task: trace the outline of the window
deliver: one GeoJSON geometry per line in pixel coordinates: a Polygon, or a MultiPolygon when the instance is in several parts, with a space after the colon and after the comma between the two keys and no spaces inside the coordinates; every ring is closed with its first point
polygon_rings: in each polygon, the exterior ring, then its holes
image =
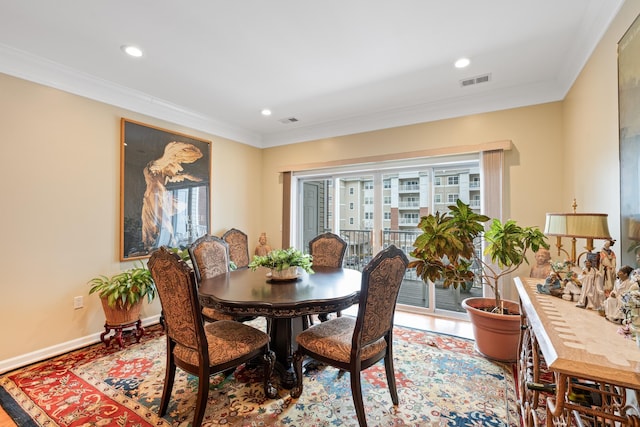
{"type": "MultiPolygon", "coordinates": [[[[490,215],[492,206],[501,207],[502,201],[484,188],[473,188],[469,185],[459,185],[481,176],[481,168],[488,178],[487,182],[500,182],[495,178],[502,175],[502,150],[491,150],[491,152],[424,158],[407,161],[388,161],[378,164],[371,162],[338,167],[304,171],[291,172],[290,185],[291,214],[283,223],[284,244],[308,248],[308,240],[320,233],[330,230],[349,241],[349,257],[353,258],[354,268],[361,268],[384,247],[393,244],[400,248],[411,248],[419,232],[417,228],[422,213],[445,209],[447,205],[461,199],[475,204],[479,199],[489,212],[480,212],[490,215]],[[449,191],[444,191],[449,182],[457,182],[458,186],[449,186],[449,191]],[[305,191],[306,187],[313,187],[315,191],[305,191]]],[[[465,313],[461,307],[451,308],[438,301],[434,287],[438,284],[424,284],[417,277],[414,270],[406,270],[406,287],[422,284],[416,298],[400,305],[410,304],[415,308],[430,311],[447,309],[465,313]]]]}
{"type": "Polygon", "coordinates": [[[459,183],[459,176],[455,175],[457,176],[449,176],[447,177],[447,181],[448,185],[458,185],[459,183]]]}

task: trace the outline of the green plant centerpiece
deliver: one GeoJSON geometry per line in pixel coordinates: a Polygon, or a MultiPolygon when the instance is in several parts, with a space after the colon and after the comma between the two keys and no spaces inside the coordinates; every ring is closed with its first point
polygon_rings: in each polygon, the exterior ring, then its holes
{"type": "Polygon", "coordinates": [[[270,269],[273,280],[291,280],[297,278],[297,269],[300,268],[309,274],[313,274],[312,263],[312,256],[292,247],[287,249],[277,249],[269,252],[263,256],[255,255],[249,264],[249,268],[255,271],[259,267],[264,267],[270,269]]]}
{"type": "Polygon", "coordinates": [[[475,212],[466,204],[458,199],[456,205],[449,206],[449,212],[442,214],[438,212],[422,217],[418,227],[423,231],[414,241],[414,250],[409,254],[416,259],[409,263],[409,268],[416,268],[416,274],[425,281],[443,280],[443,287],[447,288],[451,286],[456,288],[477,278],[492,289],[495,297],[495,305],[489,309],[495,313],[503,314],[503,308],[500,285],[500,279],[516,271],[523,262],[529,262],[526,257],[529,250],[536,252],[540,247],[549,248],[544,235],[538,227],[522,227],[513,220],[503,222],[475,212]],[[483,254],[488,256],[491,262],[487,262],[476,247],[482,237],[485,243],[483,254]],[[484,224],[491,220],[490,224],[486,231],[484,224]],[[474,272],[473,265],[480,266],[474,272]]]}

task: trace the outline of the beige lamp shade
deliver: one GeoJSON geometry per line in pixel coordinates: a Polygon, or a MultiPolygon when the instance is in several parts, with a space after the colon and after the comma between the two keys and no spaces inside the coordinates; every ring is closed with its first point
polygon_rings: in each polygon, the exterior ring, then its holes
{"type": "Polygon", "coordinates": [[[633,217],[628,219],[628,239],[636,241],[640,241],[640,218],[633,217]]]}
{"type": "Polygon", "coordinates": [[[589,213],[547,213],[544,234],[551,236],[563,236],[579,238],[596,239],[610,239],[611,237],[608,227],[607,214],[589,213]]]}

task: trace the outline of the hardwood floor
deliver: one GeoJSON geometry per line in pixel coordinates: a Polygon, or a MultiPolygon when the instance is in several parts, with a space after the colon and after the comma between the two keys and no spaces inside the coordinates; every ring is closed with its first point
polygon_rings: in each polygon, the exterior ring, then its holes
{"type": "MultiPolygon", "coordinates": [[[[471,339],[473,338],[471,325],[468,321],[456,319],[445,318],[433,316],[397,311],[395,315],[395,324],[408,327],[427,330],[461,337],[471,339]]],[[[16,427],[16,425],[0,406],[0,427],[16,427]]],[[[343,313],[355,315],[355,309],[351,308],[343,313]]]]}

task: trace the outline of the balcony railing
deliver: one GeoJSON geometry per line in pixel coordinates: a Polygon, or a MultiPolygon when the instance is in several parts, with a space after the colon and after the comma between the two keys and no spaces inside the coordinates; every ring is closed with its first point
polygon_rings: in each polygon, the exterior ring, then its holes
{"type": "MultiPolygon", "coordinates": [[[[361,271],[371,260],[373,256],[372,239],[372,230],[341,230],[340,235],[348,244],[343,266],[361,271]]],[[[428,307],[429,299],[427,285],[417,275],[414,269],[408,269],[405,274],[397,303],[419,307],[428,307]]],[[[478,283],[474,283],[470,289],[458,290],[451,288],[445,290],[439,282],[435,284],[436,308],[450,311],[465,312],[460,305],[461,299],[470,296],[482,296],[482,286],[478,283]]],[[[419,229],[414,230],[383,230],[382,235],[382,247],[385,248],[392,244],[404,251],[408,258],[412,259],[409,254],[413,249],[416,238],[422,233],[419,229]]]]}

